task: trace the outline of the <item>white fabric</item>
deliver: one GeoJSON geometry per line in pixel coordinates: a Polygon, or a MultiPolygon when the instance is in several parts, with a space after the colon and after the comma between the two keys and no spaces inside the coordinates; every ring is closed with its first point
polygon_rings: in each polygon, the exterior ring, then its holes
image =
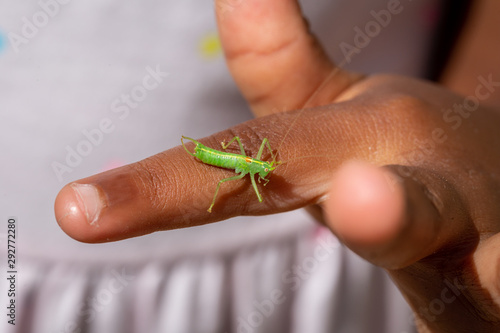
{"type": "MultiPolygon", "coordinates": [[[[18,218],[18,251],[19,269],[17,326],[11,327],[0,312],[0,332],[247,332],[250,319],[254,322],[253,332],[410,332],[410,311],[383,272],[367,264],[342,247],[332,250],[323,262],[311,259],[325,234],[302,211],[257,218],[244,217],[208,226],[159,233],[125,241],[99,245],[81,244],[66,236],[58,227],[53,216],[53,202],[58,191],[65,183],[120,165],[133,162],[177,145],[182,135],[202,137],[249,119],[251,115],[230,76],[214,37],[216,30],[212,1],[196,1],[40,0],[16,1],[0,0],[0,150],[2,154],[2,174],[0,178],[0,208],[2,219],[12,215],[18,218]],[[98,128],[105,118],[113,127],[70,172],[58,176],[53,167],[54,162],[64,164],[69,149],[76,150],[87,139],[83,133],[98,128]],[[132,94],[154,70],[168,73],[136,106],[124,110],[124,103],[115,104],[123,94],[132,94]],[[289,271],[300,265],[316,265],[296,290],[290,289],[297,277],[289,271]],[[285,300],[266,315],[265,304],[280,291],[285,300]],[[27,22],[38,22],[39,28],[30,29],[27,22]]],[[[403,10],[353,58],[348,67],[366,72],[394,72],[411,75],[420,74],[432,30],[432,1],[402,1],[403,10]]],[[[313,29],[335,59],[343,59],[340,42],[354,44],[355,28],[374,20],[370,11],[385,9],[390,1],[350,1],[310,0],[303,3],[313,29]]],[[[0,301],[5,304],[6,279],[0,279],[0,301]]],[[[244,0],[228,0],[227,14],[244,0]]],[[[0,234],[5,242],[5,229],[2,221],[0,234]]],[[[1,268],[5,273],[5,261],[2,257],[1,268]]]]}

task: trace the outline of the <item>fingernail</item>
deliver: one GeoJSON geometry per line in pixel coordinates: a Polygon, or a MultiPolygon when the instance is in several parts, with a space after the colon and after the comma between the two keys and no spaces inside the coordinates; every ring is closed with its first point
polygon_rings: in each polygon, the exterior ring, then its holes
{"type": "Polygon", "coordinates": [[[98,221],[101,211],[104,206],[104,204],[98,191],[96,187],[92,185],[86,184],[77,184],[70,184],[75,193],[77,198],[80,209],[85,215],[88,223],[92,225],[98,221]]]}

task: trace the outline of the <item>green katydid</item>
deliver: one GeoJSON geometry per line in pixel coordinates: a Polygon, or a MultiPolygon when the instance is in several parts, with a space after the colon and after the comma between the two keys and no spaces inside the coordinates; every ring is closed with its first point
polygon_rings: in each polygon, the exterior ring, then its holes
{"type": "Polygon", "coordinates": [[[218,184],[211,204],[207,212],[211,212],[214,205],[221,184],[227,181],[242,179],[246,174],[250,175],[251,182],[259,201],[262,202],[262,197],[258,190],[254,175],[258,174],[258,181],[264,180],[264,187],[270,180],[265,177],[275,169],[277,164],[271,148],[267,138],[264,138],[257,154],[256,158],[252,158],[246,155],[244,148],[239,137],[235,136],[228,144],[221,143],[223,149],[227,149],[230,144],[237,141],[241,151],[241,155],[237,154],[219,151],[208,147],[193,139],[182,135],[181,142],[185,150],[191,155],[198,158],[204,163],[211,165],[235,170],[239,175],[220,180],[218,184]],[[272,162],[260,161],[265,147],[268,148],[273,159],[272,162]],[[195,143],[194,153],[189,151],[184,144],[183,139],[187,139],[195,143]]]}

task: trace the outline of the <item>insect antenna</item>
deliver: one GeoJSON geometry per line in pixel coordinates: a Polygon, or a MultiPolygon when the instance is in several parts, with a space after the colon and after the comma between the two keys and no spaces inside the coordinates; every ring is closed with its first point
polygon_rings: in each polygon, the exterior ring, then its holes
{"type": "Polygon", "coordinates": [[[278,160],[277,165],[285,164],[289,162],[301,159],[310,158],[324,158],[331,159],[338,158],[338,156],[328,155],[305,155],[307,156],[302,156],[291,158],[287,160],[283,161],[279,161],[278,160]]]}
{"type": "MultiPolygon", "coordinates": [[[[303,103],[301,108],[296,110],[300,110],[295,117],[281,141],[277,148],[275,157],[278,155],[282,145],[297,121],[301,115],[307,108],[309,104],[318,94],[326,85],[341,69],[346,63],[346,60],[344,60],[329,73],[321,83],[314,91],[307,100],[303,103]]],[[[324,105],[317,108],[323,108],[328,107],[328,105],[324,105]]],[[[276,161],[274,157],[273,163],[276,161]]],[[[283,164],[281,163],[278,162],[278,164],[283,164]]],[[[311,108],[314,109],[316,108],[311,108]]]]}
{"type": "Polygon", "coordinates": [[[197,141],[191,138],[183,136],[181,136],[181,141],[182,145],[186,151],[187,152],[191,155],[195,157],[196,157],[196,155],[190,152],[185,145],[183,141],[183,139],[186,139],[191,141],[195,143],[195,144],[199,143],[197,141]]]}

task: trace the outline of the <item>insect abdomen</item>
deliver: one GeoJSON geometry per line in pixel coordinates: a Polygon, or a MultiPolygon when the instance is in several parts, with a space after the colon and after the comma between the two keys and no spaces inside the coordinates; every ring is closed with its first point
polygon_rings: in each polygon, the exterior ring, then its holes
{"type": "Polygon", "coordinates": [[[200,159],[203,162],[215,166],[231,169],[236,169],[240,164],[240,159],[241,159],[240,155],[222,152],[212,149],[202,145],[200,145],[195,148],[195,153],[196,157],[200,159]]]}

